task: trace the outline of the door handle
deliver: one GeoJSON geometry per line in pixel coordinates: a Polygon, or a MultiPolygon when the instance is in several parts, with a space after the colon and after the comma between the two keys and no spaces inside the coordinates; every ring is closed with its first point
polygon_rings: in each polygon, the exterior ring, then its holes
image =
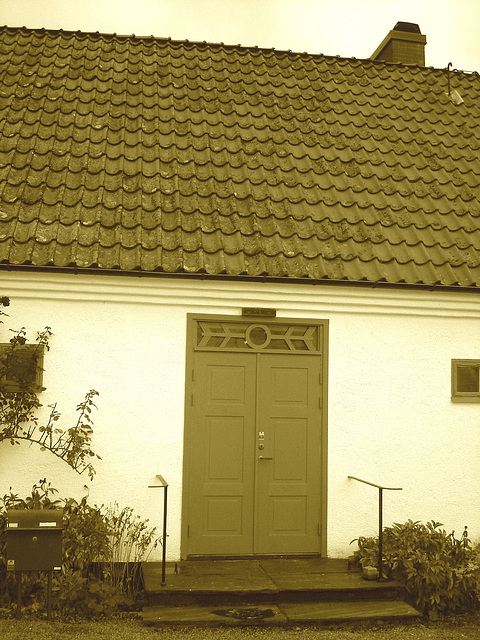
{"type": "Polygon", "coordinates": [[[273,457],[271,457],[259,456],[259,460],[273,460],[273,457]]]}

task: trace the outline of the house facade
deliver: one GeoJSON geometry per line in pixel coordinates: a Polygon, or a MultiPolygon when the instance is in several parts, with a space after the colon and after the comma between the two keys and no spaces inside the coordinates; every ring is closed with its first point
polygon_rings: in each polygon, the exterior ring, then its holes
{"type": "MultiPolygon", "coordinates": [[[[75,406],[91,387],[98,391],[93,447],[101,456],[94,481],[77,476],[47,452],[1,444],[0,485],[22,494],[44,476],[65,495],[88,495],[92,503],[129,505],[159,528],[162,522],[162,491],[152,486],[158,473],[169,483],[168,558],[265,554],[347,556],[352,538],[375,533],[378,523],[378,492],[348,476],[403,490],[385,494],[384,523],[434,519],[460,534],[466,524],[472,538],[479,539],[480,476],[478,430],[480,203],[480,124],[478,75],[426,68],[422,61],[360,60],[145,38],[4,28],[0,32],[0,110],[0,293],[12,299],[6,326],[25,326],[31,334],[49,324],[53,329],[52,347],[45,357],[43,406],[57,402],[66,423],[75,419],[75,406]]],[[[415,45],[425,43],[415,31],[415,45]]],[[[406,30],[396,39],[407,43],[406,30]]]]}

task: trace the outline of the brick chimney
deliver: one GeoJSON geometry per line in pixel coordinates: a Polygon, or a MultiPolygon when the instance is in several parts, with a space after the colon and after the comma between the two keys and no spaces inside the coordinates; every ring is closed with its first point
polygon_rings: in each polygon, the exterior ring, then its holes
{"type": "Polygon", "coordinates": [[[388,34],[374,52],[371,57],[372,60],[425,66],[425,52],[426,36],[421,33],[418,24],[406,22],[397,22],[394,28],[388,34]]]}

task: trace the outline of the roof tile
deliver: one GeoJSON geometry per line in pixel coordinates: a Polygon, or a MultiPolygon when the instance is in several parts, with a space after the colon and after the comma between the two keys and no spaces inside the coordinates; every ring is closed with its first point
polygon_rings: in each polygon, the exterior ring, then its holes
{"type": "Polygon", "coordinates": [[[446,70],[276,51],[146,38],[7,28],[0,30],[0,262],[15,265],[48,266],[235,275],[458,286],[480,286],[480,84],[478,75],[451,71],[451,80],[465,102],[456,107],[446,95],[446,70]]]}

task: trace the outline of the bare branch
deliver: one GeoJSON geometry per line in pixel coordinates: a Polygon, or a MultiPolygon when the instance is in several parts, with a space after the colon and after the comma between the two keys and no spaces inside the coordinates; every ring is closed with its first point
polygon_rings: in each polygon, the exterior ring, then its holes
{"type": "MultiPolygon", "coordinates": [[[[95,389],[89,391],[82,402],[76,407],[79,413],[75,426],[65,429],[58,427],[60,416],[56,403],[50,406],[50,412],[46,425],[39,426],[36,412],[42,406],[36,392],[32,388],[31,382],[35,379],[35,375],[38,359],[43,349],[49,349],[49,338],[53,335],[51,327],[47,326],[37,334],[36,345],[31,356],[22,361],[23,370],[14,377],[14,384],[19,390],[11,391],[11,381],[10,387],[2,382],[10,372],[9,363],[13,352],[27,343],[27,335],[24,327],[18,330],[10,330],[15,335],[10,339],[8,348],[0,353],[0,441],[9,440],[13,446],[24,440],[39,446],[41,450],[47,450],[64,461],[78,473],[88,472],[89,477],[93,478],[95,471],[91,462],[92,458],[101,459],[91,450],[91,438],[93,433],[92,408],[97,408],[93,400],[98,393],[95,389]]],[[[10,300],[5,297],[0,297],[0,315],[5,315],[1,307],[9,306],[10,300]]]]}

